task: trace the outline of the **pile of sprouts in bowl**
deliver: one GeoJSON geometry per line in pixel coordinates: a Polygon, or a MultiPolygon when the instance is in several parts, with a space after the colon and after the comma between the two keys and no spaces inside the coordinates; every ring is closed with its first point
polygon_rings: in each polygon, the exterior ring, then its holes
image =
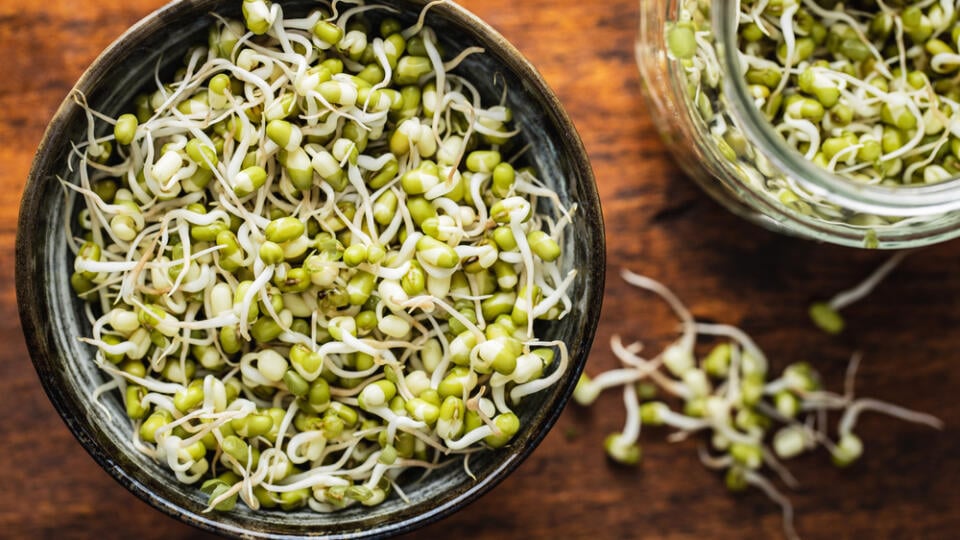
{"type": "Polygon", "coordinates": [[[514,142],[519,132],[505,103],[484,103],[477,89],[455,69],[476,47],[449,58],[424,17],[404,26],[385,5],[335,1],[299,18],[285,17],[281,5],[259,0],[242,3],[243,21],[216,17],[207,43],[191,48],[171,78],[157,71],[155,89],[140,95],[127,113],[114,118],[87,106],[83,94],[73,96],[87,113],[89,130],[70,156],[73,177],[62,182],[66,192],[84,202],[68,240],[75,255],[71,286],[83,301],[93,332],[81,339],[96,349],[95,360],[108,378],[96,393],[120,392],[129,419],[133,446],[209,496],[207,510],[231,510],[239,500],[249,507],[331,512],[353,505],[378,505],[394,492],[403,497],[401,474],[426,474],[455,460],[478,451],[506,445],[521,428],[518,413],[526,397],[556,385],[571,363],[564,341],[539,339],[541,325],[566,316],[573,307],[567,292],[577,274],[564,265],[564,237],[575,213],[523,163],[527,148],[514,142]]]}

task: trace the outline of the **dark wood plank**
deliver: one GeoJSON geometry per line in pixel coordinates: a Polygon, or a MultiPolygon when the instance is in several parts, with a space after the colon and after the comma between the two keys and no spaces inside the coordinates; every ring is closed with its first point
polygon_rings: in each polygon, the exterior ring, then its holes
{"type": "MultiPolygon", "coordinates": [[[[665,152],[645,108],[632,55],[637,6],[632,0],[589,2],[577,0],[463,0],[464,5],[495,26],[536,65],[567,107],[593,160],[606,215],[609,265],[603,318],[588,368],[592,374],[617,365],[607,343],[616,334],[657,346],[669,339],[676,326],[667,309],[650,296],[631,289],[617,277],[623,267],[663,280],[685,299],[698,317],[739,325],[754,335],[777,367],[800,359],[815,363],[834,387],[839,384],[849,355],[856,349],[865,353],[858,391],[940,415],[948,427],[941,433],[872,416],[863,419],[861,433],[867,449],[864,460],[847,470],[835,470],[824,453],[801,458],[792,466],[803,487],[791,495],[798,511],[798,529],[804,538],[947,538],[960,529],[958,478],[960,474],[960,404],[954,397],[960,384],[960,280],[956,241],[914,254],[872,297],[848,310],[849,330],[840,338],[825,337],[807,322],[804,308],[808,302],[854,283],[883,260],[885,255],[814,244],[762,231],[726,213],[684,178],[665,152]]],[[[0,78],[0,182],[0,343],[0,398],[6,463],[0,475],[6,502],[0,509],[0,529],[14,537],[206,537],[154,510],[121,488],[80,449],[47,401],[29,361],[17,321],[13,282],[13,251],[18,201],[33,153],[50,116],[78,76],[104,46],[163,0],[132,0],[123,3],[53,0],[29,5],[0,4],[0,50],[5,51],[4,77],[0,78]]],[[[610,466],[599,447],[606,434],[622,427],[621,397],[611,392],[588,411],[571,406],[534,455],[496,489],[464,510],[409,537],[538,538],[611,538],[644,537],[678,539],[779,537],[780,517],[777,509],[756,491],[731,497],[718,476],[703,469],[696,459],[697,441],[669,444],[661,430],[644,433],[645,463],[637,470],[610,466]]]]}

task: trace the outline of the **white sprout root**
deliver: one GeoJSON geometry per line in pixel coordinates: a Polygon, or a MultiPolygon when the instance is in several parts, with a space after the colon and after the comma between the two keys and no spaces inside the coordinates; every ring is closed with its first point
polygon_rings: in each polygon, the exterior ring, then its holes
{"type": "Polygon", "coordinates": [[[829,306],[834,310],[839,311],[856,302],[861,300],[867,296],[912,252],[908,251],[899,251],[891,256],[881,265],[870,274],[861,282],[852,288],[836,293],[828,302],[829,306]]]}

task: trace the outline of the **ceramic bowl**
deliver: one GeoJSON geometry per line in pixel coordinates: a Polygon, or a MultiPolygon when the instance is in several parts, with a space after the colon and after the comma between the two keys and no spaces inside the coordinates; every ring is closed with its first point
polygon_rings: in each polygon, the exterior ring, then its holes
{"type": "MultiPolygon", "coordinates": [[[[493,80],[507,83],[509,103],[530,147],[527,157],[566,206],[576,202],[578,213],[565,247],[570,264],[580,270],[570,295],[575,302],[573,311],[563,320],[545,327],[544,337],[567,342],[572,360],[566,376],[555,386],[525,399],[519,411],[523,427],[507,447],[471,456],[472,480],[460,466],[448,466],[407,487],[408,503],[393,495],[377,507],[354,506],[333,514],[260,510],[254,513],[241,503],[231,512],[203,513],[208,498],[197,487],[177,483],[170,472],[133,448],[129,436],[131,428],[118,395],[107,393],[95,404],[89,396],[105,379],[93,362],[93,350],[77,339],[91,332],[81,304],[69,286],[73,258],[66,245],[64,220],[74,218],[78,209],[68,205],[58,178],[71,179],[66,160],[72,141],[81,140],[86,123],[83,112],[68,96],[48,127],[35,158],[22,199],[17,238],[16,285],[22,325],[35,367],[48,396],[80,443],[111,476],[152,506],[191,525],[228,536],[269,538],[317,536],[352,538],[389,535],[411,530],[448,515],[484,494],[527,458],[558,418],[578,378],[590,348],[600,312],[605,268],[603,222],[593,174],[579,136],[558,100],[532,65],[495,30],[453,2],[431,7],[426,22],[436,30],[449,55],[474,44],[484,47],[486,54],[470,56],[457,70],[475,83],[488,102],[497,102],[502,92],[493,80]]],[[[148,84],[158,63],[162,69],[180,59],[191,44],[204,43],[213,12],[238,19],[240,2],[185,0],[164,6],[135,25],[99,56],[74,87],[85,95],[91,107],[114,117],[127,109],[134,96],[148,84]]],[[[426,2],[413,0],[392,0],[400,18],[412,23],[426,2]]],[[[306,12],[312,2],[283,2],[285,13],[306,12]]]]}

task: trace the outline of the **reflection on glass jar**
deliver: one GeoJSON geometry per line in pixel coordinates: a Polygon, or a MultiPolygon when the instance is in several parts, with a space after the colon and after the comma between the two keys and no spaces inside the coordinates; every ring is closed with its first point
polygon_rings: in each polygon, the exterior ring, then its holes
{"type": "Polygon", "coordinates": [[[935,243],[960,235],[960,74],[958,1],[924,2],[923,9],[876,7],[874,13],[837,5],[835,11],[814,0],[724,1],[696,0],[641,0],[636,54],[646,96],[663,139],[681,166],[703,189],[733,212],[776,231],[843,245],[873,248],[905,248],[935,243]]]}

